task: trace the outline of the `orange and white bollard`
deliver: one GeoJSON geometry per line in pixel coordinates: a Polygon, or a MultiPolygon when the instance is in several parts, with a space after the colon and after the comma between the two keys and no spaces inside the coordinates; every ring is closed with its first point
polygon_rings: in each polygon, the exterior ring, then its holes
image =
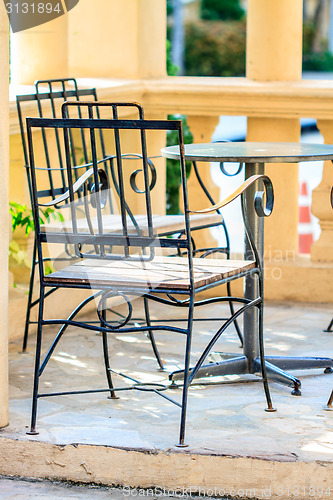
{"type": "Polygon", "coordinates": [[[311,246],[313,242],[313,226],[311,218],[311,197],[308,193],[308,187],[306,182],[302,182],[300,187],[299,204],[299,222],[298,226],[299,242],[299,253],[308,254],[310,253],[311,246]]]}

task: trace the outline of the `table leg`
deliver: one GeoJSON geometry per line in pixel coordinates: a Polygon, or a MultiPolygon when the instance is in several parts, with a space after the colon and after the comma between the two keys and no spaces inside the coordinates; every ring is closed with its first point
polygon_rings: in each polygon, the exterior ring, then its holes
{"type": "MultiPolygon", "coordinates": [[[[217,376],[222,376],[230,374],[250,374],[261,375],[258,336],[258,313],[257,308],[252,308],[244,312],[244,333],[243,356],[220,353],[222,361],[201,366],[194,378],[217,376]]],[[[301,383],[299,379],[283,370],[296,369],[324,368],[327,373],[333,366],[333,359],[329,358],[307,357],[293,357],[265,356],[267,374],[269,379],[281,384],[293,387],[292,395],[301,395],[300,389],[301,383]]],[[[251,230],[263,270],[264,258],[264,218],[258,217],[253,209],[253,201],[257,187],[253,186],[246,191],[246,206],[252,207],[247,214],[248,223],[251,230]]],[[[257,278],[251,275],[245,279],[244,296],[252,301],[259,296],[259,283],[257,278]]],[[[264,174],[265,167],[264,163],[249,163],[245,165],[245,179],[253,175],[264,174]]],[[[253,259],[252,249],[246,237],[245,242],[245,259],[253,259]]],[[[174,381],[183,379],[183,370],[178,370],[169,375],[170,380],[174,381]]]]}
{"type": "MultiPolygon", "coordinates": [[[[244,313],[244,341],[243,351],[248,363],[248,373],[255,373],[255,365],[254,360],[258,358],[259,354],[258,333],[258,309],[252,307],[244,313]]],[[[264,245],[264,229],[263,218],[259,218],[256,214],[253,207],[255,193],[258,189],[256,185],[252,185],[245,193],[246,207],[251,207],[247,211],[246,215],[250,229],[252,233],[261,263],[263,265],[264,245]]],[[[257,276],[251,275],[245,278],[244,297],[253,300],[259,296],[259,285],[257,276]]],[[[253,175],[263,175],[265,167],[263,163],[249,163],[245,165],[245,180],[253,175]]],[[[247,237],[245,237],[245,242],[244,259],[253,260],[253,253],[247,237]]]]}

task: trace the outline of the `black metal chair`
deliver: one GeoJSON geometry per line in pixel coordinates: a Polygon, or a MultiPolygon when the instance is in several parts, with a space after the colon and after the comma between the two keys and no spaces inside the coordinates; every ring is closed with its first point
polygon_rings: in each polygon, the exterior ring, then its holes
{"type": "MultiPolygon", "coordinates": [[[[97,100],[96,88],[79,89],[75,78],[65,78],[63,79],[41,80],[35,82],[35,93],[31,94],[17,95],[16,100],[24,158],[24,164],[26,171],[30,197],[32,203],[32,194],[29,164],[29,157],[25,123],[27,116],[50,117],[55,118],[61,116],[60,108],[61,104],[67,100],[73,99],[77,102],[80,98],[97,100]]],[[[42,130],[43,143],[45,156],[43,162],[48,170],[48,182],[46,182],[47,187],[52,197],[63,193],[66,188],[63,184],[62,179],[55,180],[51,166],[51,162],[55,156],[60,166],[63,163],[62,154],[60,147],[59,138],[56,133],[52,138],[47,136],[44,130],[42,130]]],[[[37,249],[35,240],[34,244],[29,286],[24,334],[23,341],[23,351],[26,351],[30,325],[37,322],[31,320],[31,309],[39,304],[39,297],[33,301],[34,285],[37,263],[37,249]]],[[[82,153],[87,161],[83,143],[81,144],[82,153]]],[[[75,156],[78,152],[74,147],[73,152],[75,156]]],[[[56,288],[49,291],[48,295],[54,292],[56,288]]]]}
{"type": "MultiPolygon", "coordinates": [[[[119,115],[119,109],[128,110],[140,119],[144,119],[143,108],[136,103],[98,103],[96,88],[86,89],[79,89],[75,78],[51,80],[40,80],[35,83],[36,92],[33,94],[17,96],[17,105],[26,170],[28,175],[29,192],[32,200],[31,185],[28,166],[29,162],[26,138],[25,121],[25,116],[48,117],[56,118],[61,116],[60,105],[67,100],[67,105],[64,111],[68,117],[77,118],[87,117],[92,118],[100,118],[100,109],[107,113],[109,118],[117,119],[119,115]],[[95,102],[95,106],[88,109],[89,104],[81,101],[83,99],[95,102]]],[[[64,177],[55,171],[54,163],[57,162],[57,168],[61,167],[64,162],[58,134],[46,134],[45,130],[42,130],[44,153],[43,161],[47,170],[44,189],[49,191],[50,195],[54,197],[66,191],[67,187],[64,177]]],[[[221,247],[213,249],[209,248],[202,249],[193,247],[194,256],[207,256],[214,252],[224,253],[230,258],[230,246],[228,233],[222,214],[218,210],[212,214],[198,215],[191,216],[191,227],[193,231],[219,226],[224,234],[225,244],[221,247]]],[[[181,238],[185,230],[183,218],[178,215],[165,216],[157,213],[154,217],[155,226],[161,235],[167,236],[176,234],[181,238]]],[[[39,303],[39,297],[33,300],[34,286],[37,262],[36,258],[37,254],[35,243],[33,253],[23,343],[23,351],[26,350],[30,325],[37,322],[31,320],[31,309],[39,303]]],[[[71,153],[75,162],[89,164],[89,154],[86,138],[83,131],[71,135],[71,153]]],[[[98,146],[104,156],[106,155],[105,142],[102,131],[99,131],[98,140],[98,146]]],[[[160,367],[163,368],[163,364],[156,347],[152,339],[155,354],[160,367]]],[[[234,325],[242,346],[242,336],[236,320],[234,325]]],[[[149,322],[149,310],[145,302],[145,317],[149,322]]],[[[109,206],[111,216],[114,209],[111,196],[109,206]]],[[[200,183],[202,183],[196,165],[194,165],[200,183]]],[[[213,202],[209,194],[202,185],[208,199],[213,202]]],[[[227,283],[228,293],[231,297],[230,283],[227,283]]],[[[151,163],[152,174],[156,175],[153,163],[151,163]]],[[[230,301],[230,308],[233,313],[233,305],[230,301]]],[[[56,289],[55,288],[47,293],[52,294],[56,289]]]]}
{"type": "MultiPolygon", "coordinates": [[[[87,104],[79,100],[83,99],[95,102],[96,106],[90,109],[90,118],[99,118],[101,105],[104,111],[109,111],[109,117],[118,118],[120,108],[129,110],[140,119],[144,119],[143,108],[136,103],[110,103],[106,105],[97,101],[97,93],[95,88],[87,89],[78,88],[75,78],[65,78],[61,79],[35,81],[35,94],[18,95],[16,99],[26,171],[28,175],[28,181],[30,196],[32,200],[31,185],[28,166],[29,165],[28,148],[26,139],[25,118],[29,116],[60,118],[60,105],[67,100],[68,104],[65,113],[73,118],[82,118],[88,111],[87,104]]],[[[64,192],[67,188],[63,176],[56,175],[52,166],[55,158],[60,167],[64,162],[57,132],[53,134],[47,134],[42,130],[44,153],[43,161],[48,171],[45,187],[53,197],[64,192]]],[[[217,209],[215,213],[207,215],[192,215],[191,222],[192,231],[220,226],[225,237],[225,245],[215,249],[201,249],[193,247],[195,255],[208,255],[214,252],[221,252],[230,257],[230,245],[228,232],[223,218],[217,209]]],[[[23,352],[27,346],[30,325],[37,322],[31,320],[31,312],[33,307],[38,305],[39,297],[33,300],[37,260],[36,261],[37,252],[35,243],[33,251],[23,342],[23,352]]],[[[161,235],[178,234],[180,238],[185,230],[182,217],[178,215],[165,216],[156,214],[155,221],[161,235]]],[[[78,134],[71,134],[71,153],[76,163],[89,163],[89,152],[84,134],[81,130],[78,134]]],[[[101,130],[98,139],[99,147],[105,156],[105,141],[101,130]]],[[[164,366],[155,346],[154,351],[161,369],[164,366]]],[[[236,331],[242,346],[242,336],[237,322],[235,322],[236,331]]],[[[110,199],[109,209],[111,215],[113,210],[112,199],[110,199]]],[[[145,304],[145,317],[150,314],[145,304]]],[[[228,292],[231,296],[230,284],[228,282],[228,292]]],[[[209,200],[211,200],[209,193],[205,191],[209,200]]],[[[47,293],[52,294],[56,288],[47,293]]],[[[234,306],[230,303],[231,311],[234,306]]]]}
{"type": "MultiPolygon", "coordinates": [[[[263,384],[269,412],[273,410],[267,380],[264,357],[263,330],[263,274],[256,250],[253,246],[253,260],[239,261],[193,258],[190,218],[192,213],[188,204],[182,126],[180,121],[169,121],[101,119],[56,119],[28,118],[27,131],[30,155],[29,159],[40,283],[40,293],[32,412],[30,434],[36,434],[37,402],[40,397],[62,395],[66,392],[39,393],[39,380],[65,330],[69,325],[102,333],[107,389],[83,389],[70,391],[66,394],[79,394],[105,391],[114,399],[117,392],[128,388],[114,386],[110,364],[107,335],[111,333],[172,332],[185,336],[184,375],[181,402],[173,400],[164,391],[170,386],[150,383],[145,387],[181,407],[179,446],[185,446],[185,428],[188,388],[214,345],[228,326],[232,324],[240,315],[251,308],[258,310],[259,320],[258,336],[263,384]],[[181,172],[185,231],[183,238],[161,236],[154,225],[154,212],[151,200],[151,191],[154,187],[148,141],[145,134],[171,130],[177,131],[181,152],[179,166],[181,172]],[[239,308],[223,322],[205,347],[195,365],[190,368],[194,307],[217,302],[229,302],[231,299],[239,308]],[[39,167],[38,148],[34,147],[41,129],[47,134],[57,132],[67,160],[61,169],[68,189],[51,200],[51,193],[43,189],[45,169],[39,167]],[[184,328],[169,323],[140,325],[131,323],[133,297],[139,297],[171,307],[180,307],[188,312],[184,328]],[[44,319],[44,301],[48,289],[93,289],[92,295],[77,307],[67,319],[44,319]],[[221,296],[203,300],[197,297],[198,293],[248,275],[258,280],[260,293],[254,300],[238,297],[221,296]],[[84,131],[91,156],[89,164],[77,165],[71,153],[71,137],[80,130],[84,131]],[[128,314],[117,323],[109,317],[108,301],[115,296],[120,297],[128,308],[128,314]],[[60,330],[41,363],[42,333],[46,325],[61,325],[60,330]],[[98,300],[97,309],[99,324],[76,319],[77,314],[87,301],[98,300]],[[52,207],[59,212],[64,204],[67,208],[54,226],[40,226],[39,211],[52,207]],[[100,132],[113,134],[114,151],[106,156],[98,148],[98,137],[100,132]],[[109,225],[110,176],[115,184],[119,213],[114,216],[113,225],[109,225]],[[59,249],[60,259],[53,259],[56,270],[50,274],[45,274],[44,263],[45,251],[59,249]],[[136,133],[139,151],[127,151],[123,143],[124,133],[136,133]],[[141,197],[144,215],[136,216],[130,209],[133,196],[141,197]],[[65,263],[61,255],[65,244],[73,248],[75,261],[65,263]],[[133,165],[129,191],[124,181],[127,162],[133,165]],[[139,170],[143,181],[140,190],[137,185],[136,178],[139,170]],[[179,251],[183,257],[176,256],[179,251]]],[[[257,194],[255,206],[243,208],[243,212],[254,209],[261,215],[270,213],[273,205],[273,189],[267,176],[253,176],[232,196],[210,209],[214,212],[241,195],[244,206],[243,194],[248,187],[258,182],[263,183],[266,194],[266,210],[262,210],[263,192],[257,194]]],[[[144,384],[136,380],[130,389],[141,390],[144,384]]]]}
{"type": "Polygon", "coordinates": [[[333,411],[333,389],[332,391],[329,398],[327,403],[324,407],[325,410],[333,411]]]}

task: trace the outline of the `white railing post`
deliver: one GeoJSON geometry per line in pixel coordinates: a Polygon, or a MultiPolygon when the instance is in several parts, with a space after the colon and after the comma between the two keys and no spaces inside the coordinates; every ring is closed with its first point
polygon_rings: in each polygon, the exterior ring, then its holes
{"type": "MultiPolygon", "coordinates": [[[[312,191],[312,212],[319,220],[321,231],[320,238],[311,246],[311,261],[333,262],[333,210],[331,204],[331,192],[333,184],[333,170],[331,161],[324,162],[322,179],[319,185],[312,191]]],[[[332,120],[318,120],[317,125],[326,143],[331,144],[333,143],[333,124],[332,120]]]]}

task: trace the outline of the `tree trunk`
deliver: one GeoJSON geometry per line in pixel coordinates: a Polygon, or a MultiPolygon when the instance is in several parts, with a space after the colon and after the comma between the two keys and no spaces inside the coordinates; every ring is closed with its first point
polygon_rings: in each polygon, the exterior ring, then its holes
{"type": "Polygon", "coordinates": [[[173,0],[173,17],[172,42],[171,53],[172,63],[176,65],[179,69],[178,75],[182,75],[184,72],[184,32],[183,11],[183,7],[182,0],[173,0]]]}

